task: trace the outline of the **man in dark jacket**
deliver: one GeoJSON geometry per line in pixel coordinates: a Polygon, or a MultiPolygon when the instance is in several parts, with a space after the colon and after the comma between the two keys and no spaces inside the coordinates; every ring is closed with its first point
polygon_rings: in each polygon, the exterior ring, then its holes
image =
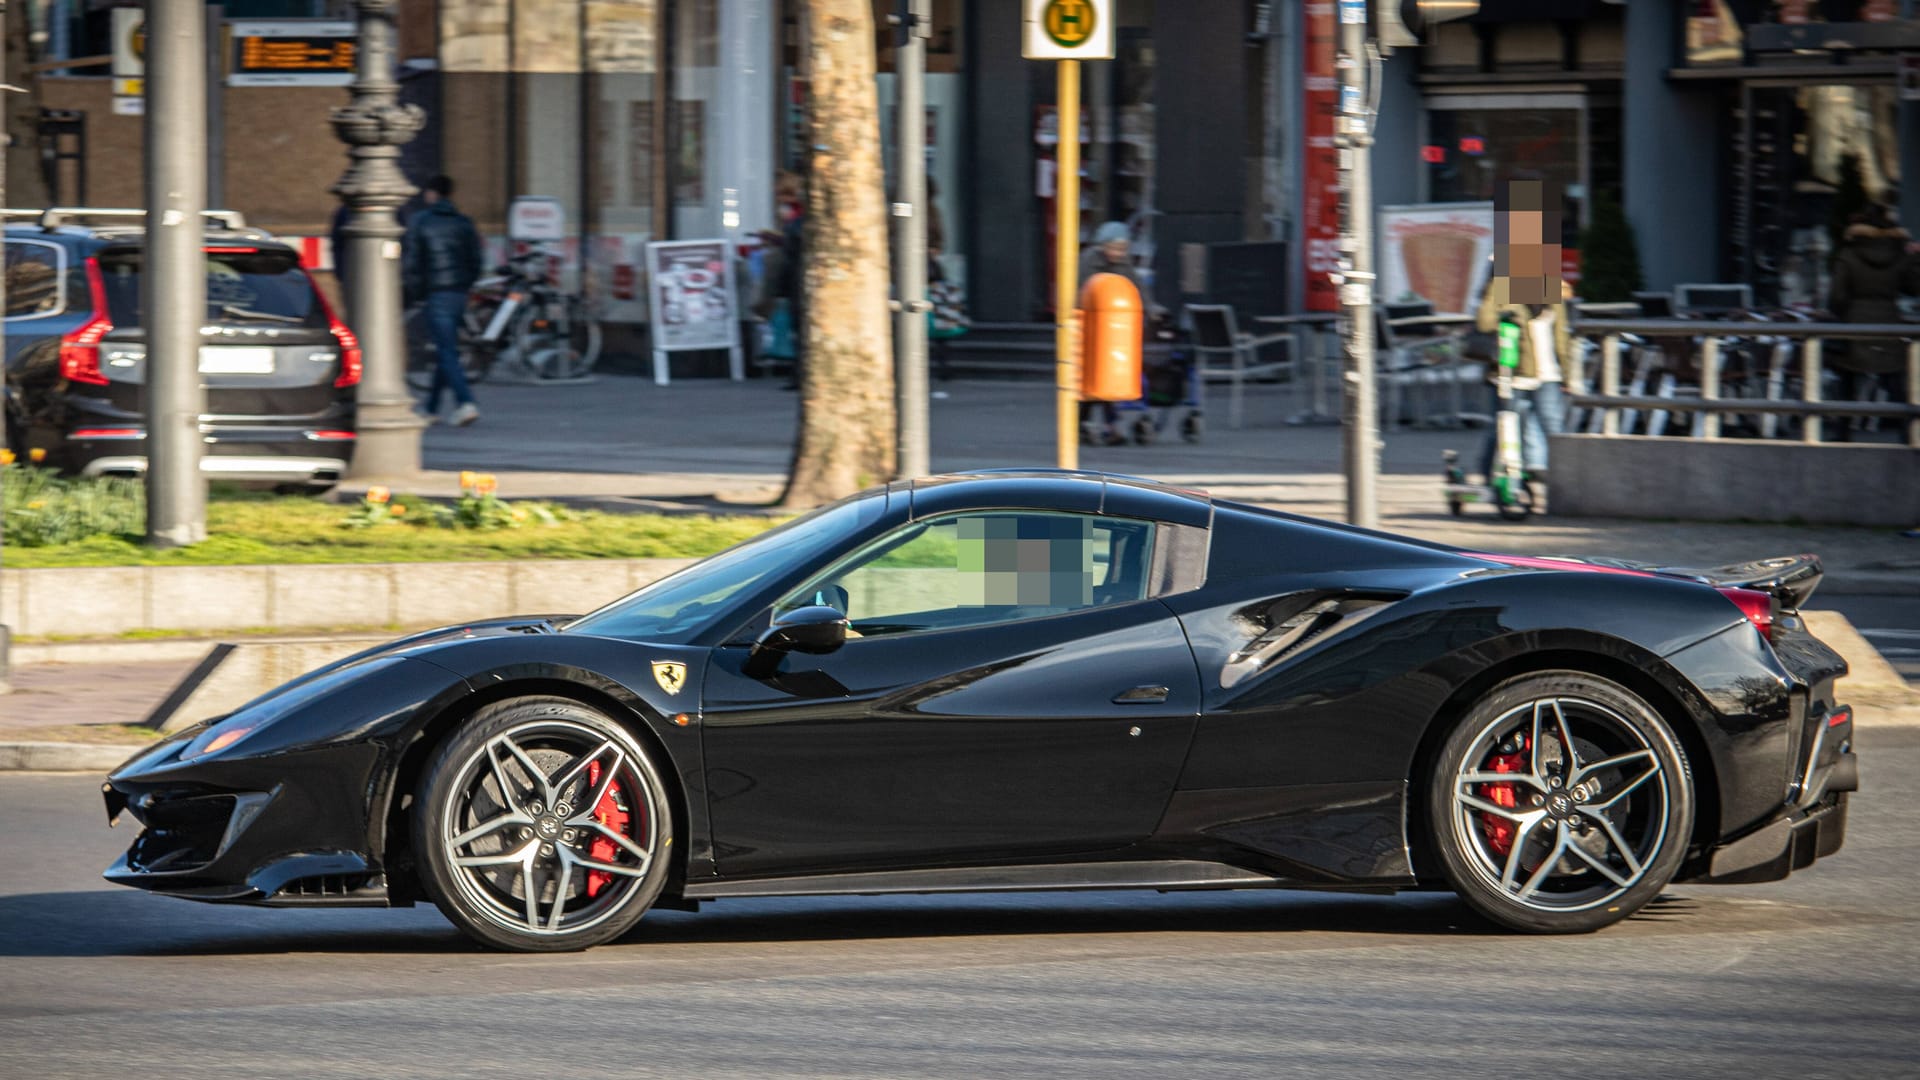
{"type": "MultiPolygon", "coordinates": [[[[1828,303],[1835,316],[1843,322],[1890,324],[1901,322],[1899,297],[1920,292],[1920,262],[1909,251],[1911,236],[1895,222],[1888,208],[1875,203],[1846,231],[1834,264],[1828,303]]],[[[1862,397],[1881,376],[1904,369],[1905,348],[1900,342],[1881,340],[1857,340],[1848,342],[1844,355],[1835,357],[1835,366],[1854,374],[1854,396],[1862,397]]]]}
{"type": "Polygon", "coordinates": [[[403,245],[403,278],[408,297],[423,297],[437,357],[436,375],[423,408],[428,417],[437,417],[443,390],[451,389],[457,405],[449,421],[458,427],[473,423],[480,415],[461,363],[458,333],[470,290],[480,273],[483,247],[474,224],[451,203],[452,179],[438,174],[427,182],[423,195],[426,206],[410,222],[403,245]]]}

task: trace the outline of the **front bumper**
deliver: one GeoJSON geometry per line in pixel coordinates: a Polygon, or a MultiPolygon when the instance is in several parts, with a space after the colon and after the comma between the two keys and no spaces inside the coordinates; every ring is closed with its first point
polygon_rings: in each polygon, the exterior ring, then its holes
{"type": "Polygon", "coordinates": [[[1853,721],[1850,707],[1836,707],[1820,717],[1806,748],[1799,773],[1789,789],[1789,804],[1779,813],[1738,837],[1713,847],[1702,870],[1688,880],[1711,884],[1744,884],[1779,880],[1839,851],[1845,841],[1848,795],[1858,789],[1858,761],[1852,750],[1853,721]]]}
{"type": "Polygon", "coordinates": [[[374,762],[367,746],[305,751],[298,769],[283,759],[271,764],[247,759],[179,762],[178,753],[199,729],[191,729],[128,762],[110,776],[102,789],[110,825],[127,813],[143,826],[129,847],[103,874],[107,881],[161,894],[204,901],[282,906],[311,905],[388,906],[387,878],[372,850],[364,792],[374,762]]]}

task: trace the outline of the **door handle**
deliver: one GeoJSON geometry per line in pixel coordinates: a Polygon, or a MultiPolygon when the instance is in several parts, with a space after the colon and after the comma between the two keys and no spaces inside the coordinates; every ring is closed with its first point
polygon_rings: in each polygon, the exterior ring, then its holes
{"type": "Polygon", "coordinates": [[[1115,704],[1161,704],[1167,702],[1170,692],[1167,686],[1142,685],[1119,693],[1111,700],[1115,704]]]}

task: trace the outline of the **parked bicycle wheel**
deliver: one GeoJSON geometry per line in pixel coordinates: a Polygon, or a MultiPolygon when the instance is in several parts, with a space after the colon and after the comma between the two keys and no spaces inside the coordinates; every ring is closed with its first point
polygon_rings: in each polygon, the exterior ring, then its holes
{"type": "Polygon", "coordinates": [[[601,349],[602,331],[597,319],[587,312],[585,303],[577,296],[552,296],[530,306],[515,326],[514,342],[521,361],[537,376],[544,379],[569,379],[582,377],[591,371],[601,349]]]}

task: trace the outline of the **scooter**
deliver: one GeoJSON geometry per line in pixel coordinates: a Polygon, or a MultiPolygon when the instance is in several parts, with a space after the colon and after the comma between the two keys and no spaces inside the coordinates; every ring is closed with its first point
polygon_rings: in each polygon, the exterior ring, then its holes
{"type": "Polygon", "coordinates": [[[1469,483],[1457,450],[1444,450],[1446,499],[1452,516],[1461,516],[1467,503],[1491,503],[1504,520],[1522,521],[1535,511],[1536,497],[1533,481],[1523,466],[1520,415],[1513,409],[1513,374],[1518,365],[1521,327],[1504,319],[1498,326],[1496,379],[1495,452],[1492,470],[1485,485],[1469,483]]]}

